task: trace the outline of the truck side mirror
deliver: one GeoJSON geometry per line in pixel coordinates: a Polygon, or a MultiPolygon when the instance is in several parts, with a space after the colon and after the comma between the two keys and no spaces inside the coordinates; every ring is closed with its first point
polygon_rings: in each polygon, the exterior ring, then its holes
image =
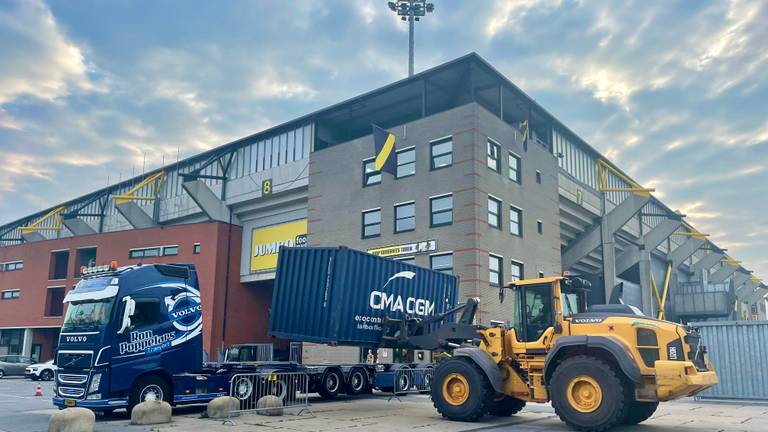
{"type": "Polygon", "coordinates": [[[124,311],[122,319],[122,324],[120,328],[117,332],[117,334],[122,334],[125,330],[129,328],[131,324],[131,317],[134,313],[135,309],[135,301],[129,296],[125,296],[122,300],[125,304],[124,311]]]}

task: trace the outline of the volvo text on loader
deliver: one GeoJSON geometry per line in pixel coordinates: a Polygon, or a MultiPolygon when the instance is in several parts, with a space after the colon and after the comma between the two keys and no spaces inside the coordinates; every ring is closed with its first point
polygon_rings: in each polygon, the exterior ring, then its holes
{"type": "Polygon", "coordinates": [[[652,415],[660,402],[694,395],[716,384],[717,376],[705,355],[706,350],[697,331],[692,328],[644,316],[637,309],[623,304],[586,306],[585,295],[590,283],[580,278],[552,277],[513,282],[500,290],[500,301],[509,290],[514,294],[517,309],[512,323],[494,322],[489,327],[472,325],[479,300],[469,299],[457,323],[446,323],[432,330],[434,322],[446,318],[439,315],[429,322],[393,320],[386,327],[395,331],[387,338],[424,349],[453,350],[452,357],[439,363],[435,370],[431,390],[434,405],[443,416],[451,420],[474,421],[487,414],[505,416],[517,413],[529,402],[551,402],[558,416],[571,427],[583,431],[602,431],[615,426],[641,423],[652,415]]]}

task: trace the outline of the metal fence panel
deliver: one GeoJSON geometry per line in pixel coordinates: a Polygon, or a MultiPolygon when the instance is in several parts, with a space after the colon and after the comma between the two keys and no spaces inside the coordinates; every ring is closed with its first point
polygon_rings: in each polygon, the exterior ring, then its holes
{"type": "Polygon", "coordinates": [[[702,343],[706,345],[711,360],[718,375],[719,384],[697,396],[703,399],[731,399],[768,401],[768,352],[768,321],[720,321],[716,322],[700,322],[690,324],[701,329],[702,343]]]}
{"type": "Polygon", "coordinates": [[[230,396],[239,400],[239,409],[230,411],[230,414],[237,412],[258,412],[275,408],[262,407],[258,405],[259,400],[265,396],[277,396],[282,402],[282,407],[286,409],[295,408],[308,408],[309,379],[306,372],[286,372],[264,373],[242,373],[232,376],[230,383],[230,396]]]}
{"type": "Polygon", "coordinates": [[[396,370],[394,373],[394,386],[392,392],[393,397],[400,395],[416,393],[426,393],[430,392],[434,370],[432,368],[414,369],[405,367],[396,370]]]}

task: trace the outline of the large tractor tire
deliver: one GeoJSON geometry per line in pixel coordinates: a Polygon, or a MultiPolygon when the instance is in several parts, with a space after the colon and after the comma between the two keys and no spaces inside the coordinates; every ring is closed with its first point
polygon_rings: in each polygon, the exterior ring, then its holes
{"type": "Polygon", "coordinates": [[[629,386],[612,366],[599,358],[583,355],[566,359],[558,365],[550,380],[550,399],[558,417],[572,428],[580,431],[599,432],[609,429],[621,423],[626,417],[627,410],[631,401],[629,386]]]}
{"type": "Polygon", "coordinates": [[[625,419],[621,424],[628,425],[636,425],[646,420],[652,416],[658,407],[659,402],[644,402],[634,401],[629,404],[625,419]]]}
{"type": "Polygon", "coordinates": [[[495,416],[507,417],[516,414],[526,406],[526,402],[522,400],[509,396],[503,396],[493,400],[489,406],[489,414],[495,416]]]}
{"type": "Polygon", "coordinates": [[[487,414],[495,392],[485,374],[470,358],[455,357],[440,363],[436,368],[431,385],[431,396],[435,407],[442,416],[450,420],[471,422],[479,419],[487,414]]]}

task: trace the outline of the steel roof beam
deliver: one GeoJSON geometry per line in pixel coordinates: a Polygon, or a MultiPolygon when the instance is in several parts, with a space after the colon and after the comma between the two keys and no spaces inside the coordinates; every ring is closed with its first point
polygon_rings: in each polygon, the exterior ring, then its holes
{"type": "Polygon", "coordinates": [[[710,276],[710,283],[716,284],[724,282],[727,278],[737,271],[739,267],[729,264],[725,263],[722,267],[718,269],[715,273],[710,276]]]}

